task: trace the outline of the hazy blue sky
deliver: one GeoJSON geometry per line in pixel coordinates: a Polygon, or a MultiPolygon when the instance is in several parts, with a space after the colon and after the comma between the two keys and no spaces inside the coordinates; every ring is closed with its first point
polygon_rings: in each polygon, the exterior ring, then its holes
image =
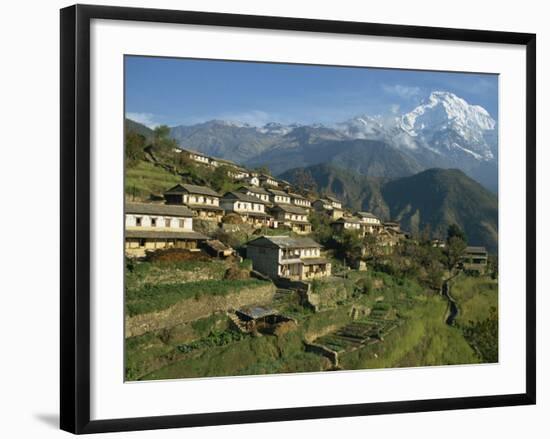
{"type": "Polygon", "coordinates": [[[399,114],[409,111],[428,97],[431,91],[440,90],[453,92],[471,104],[481,105],[496,119],[498,115],[498,79],[497,75],[396,70],[386,69],[313,66],[243,62],[235,62],[128,56],[125,61],[126,116],[150,126],[165,124],[172,126],[183,124],[187,125],[214,119],[234,120],[259,125],[269,122],[293,123],[330,123],[343,121],[360,114],[380,115],[399,114]]]}

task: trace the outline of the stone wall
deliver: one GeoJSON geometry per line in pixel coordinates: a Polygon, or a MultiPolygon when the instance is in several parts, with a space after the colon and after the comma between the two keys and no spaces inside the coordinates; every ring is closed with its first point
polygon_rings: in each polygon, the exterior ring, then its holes
{"type": "Polygon", "coordinates": [[[247,305],[267,303],[271,302],[275,293],[276,289],[274,285],[270,283],[265,285],[253,288],[245,288],[238,292],[224,296],[217,296],[205,294],[198,299],[192,298],[183,300],[168,308],[163,310],[129,317],[127,316],[125,320],[125,336],[130,337],[141,335],[147,332],[159,330],[202,318],[214,313],[239,308],[247,305]]]}
{"type": "Polygon", "coordinates": [[[306,352],[311,352],[325,357],[329,359],[334,367],[338,367],[339,362],[338,359],[338,353],[323,346],[314,343],[310,343],[305,345],[306,352]]]}

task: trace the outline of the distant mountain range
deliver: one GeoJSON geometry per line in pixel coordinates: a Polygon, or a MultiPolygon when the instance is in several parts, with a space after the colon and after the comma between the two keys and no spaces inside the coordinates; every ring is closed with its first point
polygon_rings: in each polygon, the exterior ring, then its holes
{"type": "MultiPolygon", "coordinates": [[[[295,184],[305,181],[312,182],[315,190],[321,194],[332,194],[341,199],[349,209],[371,211],[385,220],[395,219],[400,221],[404,230],[418,233],[429,225],[434,236],[443,236],[449,224],[456,223],[464,229],[471,245],[485,245],[492,253],[498,248],[498,200],[496,195],[458,169],[423,169],[419,161],[397,148],[390,147],[381,140],[336,138],[320,140],[327,135],[326,127],[297,126],[290,128],[272,124],[269,129],[279,134],[268,134],[273,137],[286,136],[299,139],[300,147],[288,149],[287,153],[292,160],[294,167],[281,173],[280,177],[295,184]],[[295,166],[306,162],[309,166],[295,166]],[[316,164],[309,165],[307,158],[316,164]]],[[[126,130],[136,132],[151,140],[153,132],[148,127],[127,119],[126,130]]],[[[265,148],[256,144],[239,143],[232,139],[241,149],[265,148]]],[[[231,124],[237,133],[244,133],[240,129],[256,131],[253,127],[237,127],[231,124]]],[[[484,166],[491,170],[491,161],[481,161],[479,170],[484,166]]],[[[271,164],[277,166],[278,154],[274,154],[271,164]]],[[[209,125],[229,126],[218,122],[210,122],[204,125],[209,125]]],[[[219,129],[226,134],[231,130],[219,129]]],[[[215,157],[222,154],[210,153],[215,157]]]]}
{"type": "Polygon", "coordinates": [[[298,168],[284,172],[281,177],[292,183],[303,180],[305,173],[315,184],[315,189],[320,193],[331,194],[339,198],[352,209],[370,211],[385,220],[398,220],[404,230],[417,234],[429,226],[433,236],[445,237],[446,231],[450,224],[458,224],[466,233],[469,243],[473,245],[485,245],[493,253],[498,247],[498,201],[496,195],[489,191],[458,169],[430,169],[411,176],[393,179],[369,177],[353,173],[330,164],[321,164],[305,168],[298,168]]]}
{"type": "MultiPolygon", "coordinates": [[[[259,128],[238,122],[215,120],[189,126],[171,127],[171,134],[181,147],[199,151],[211,156],[228,159],[248,167],[268,166],[273,174],[294,183],[304,180],[313,181],[318,192],[338,196],[350,209],[371,211],[386,220],[393,219],[400,221],[404,229],[417,234],[428,225],[435,236],[443,236],[449,224],[456,223],[464,229],[471,244],[485,245],[494,252],[498,245],[498,167],[498,139],[496,122],[484,108],[469,103],[453,94],[446,92],[432,92],[427,100],[408,113],[387,118],[364,115],[330,126],[269,123],[259,128]]],[[[150,139],[153,133],[149,128],[130,120],[126,120],[126,130],[139,133],[150,139]]]]}
{"type": "Polygon", "coordinates": [[[426,101],[408,113],[387,117],[363,115],[331,126],[317,124],[309,125],[269,123],[259,128],[240,122],[216,120],[190,126],[181,125],[171,128],[171,134],[181,146],[196,150],[212,156],[228,159],[247,166],[268,166],[276,176],[299,165],[308,166],[324,163],[330,163],[370,177],[405,177],[433,167],[460,169],[496,194],[498,190],[498,134],[496,122],[483,107],[469,104],[451,92],[433,91],[426,101]]]}

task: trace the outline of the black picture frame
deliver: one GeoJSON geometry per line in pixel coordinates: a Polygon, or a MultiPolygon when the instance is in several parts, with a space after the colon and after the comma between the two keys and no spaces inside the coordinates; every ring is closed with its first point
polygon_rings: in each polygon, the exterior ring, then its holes
{"type": "Polygon", "coordinates": [[[118,7],[76,5],[61,9],[60,31],[61,137],[61,276],[60,425],[62,429],[76,434],[279,421],[462,409],[535,404],[536,398],[536,296],[536,220],[535,153],[536,137],[536,39],[535,34],[321,20],[294,18],[118,7]],[[472,42],[512,44],[526,46],[526,155],[527,161],[526,260],[526,393],[438,399],[276,409],[217,413],[188,414],[120,419],[90,420],[90,137],[90,23],[92,19],[118,20],[299,31],[472,42]]]}

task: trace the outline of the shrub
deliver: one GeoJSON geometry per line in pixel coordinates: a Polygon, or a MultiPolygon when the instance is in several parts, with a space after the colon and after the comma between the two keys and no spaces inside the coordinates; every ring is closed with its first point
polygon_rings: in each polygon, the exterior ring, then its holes
{"type": "Polygon", "coordinates": [[[229,267],[226,271],[224,275],[224,279],[227,280],[244,280],[250,278],[250,270],[243,268],[233,267],[229,267]]]}
{"type": "Polygon", "coordinates": [[[234,213],[230,213],[225,215],[222,217],[222,223],[227,224],[242,224],[243,220],[240,215],[234,213]]]}

